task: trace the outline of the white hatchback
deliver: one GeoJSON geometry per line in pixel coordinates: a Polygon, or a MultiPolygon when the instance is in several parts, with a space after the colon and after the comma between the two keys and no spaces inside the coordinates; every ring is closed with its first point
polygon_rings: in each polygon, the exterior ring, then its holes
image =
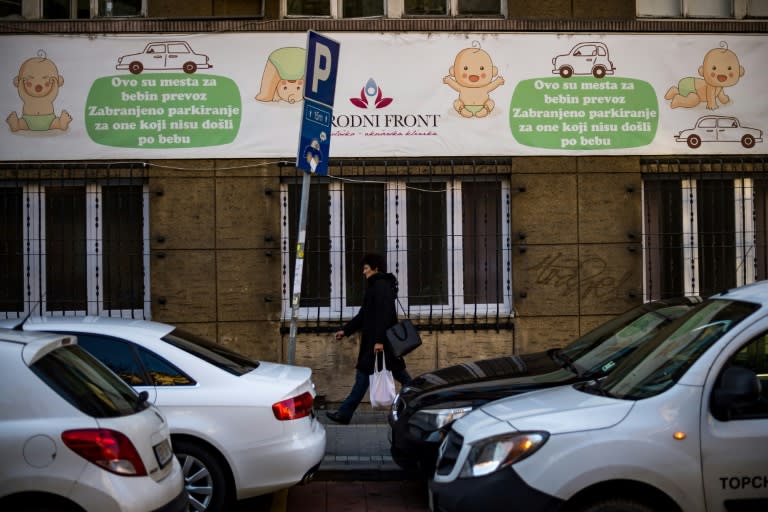
{"type": "Polygon", "coordinates": [[[161,413],[146,401],[146,395],[138,393],[78,346],[75,337],[40,333],[0,330],[0,436],[0,509],[42,512],[94,511],[105,512],[179,512],[188,510],[188,499],[179,462],[173,455],[168,425],[161,413]]]}
{"type": "Polygon", "coordinates": [[[80,344],[138,390],[148,392],[150,401],[157,405],[168,418],[175,453],[181,462],[193,511],[220,511],[233,501],[273,492],[310,479],[319,466],[325,453],[326,431],[314,412],[315,389],[310,368],[254,360],[164,323],[103,317],[32,317],[22,324],[24,330],[49,331],[77,335],[80,344]]]}

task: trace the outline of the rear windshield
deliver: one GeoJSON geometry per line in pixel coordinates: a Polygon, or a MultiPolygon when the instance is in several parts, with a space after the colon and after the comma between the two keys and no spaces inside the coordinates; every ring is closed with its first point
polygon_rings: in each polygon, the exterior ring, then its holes
{"type": "Polygon", "coordinates": [[[78,345],[71,345],[59,348],[47,354],[31,366],[32,371],[64,399],[85,414],[97,418],[121,417],[131,415],[147,407],[147,403],[139,399],[139,395],[121,379],[78,345]]]}
{"type": "Polygon", "coordinates": [[[213,365],[236,376],[240,376],[248,373],[259,366],[259,362],[224,347],[209,340],[197,336],[179,329],[175,329],[170,333],[162,338],[164,341],[213,365]]]}

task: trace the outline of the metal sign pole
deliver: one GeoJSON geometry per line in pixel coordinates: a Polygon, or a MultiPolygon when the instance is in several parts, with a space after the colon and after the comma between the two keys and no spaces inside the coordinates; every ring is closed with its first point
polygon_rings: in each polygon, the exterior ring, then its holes
{"type": "Polygon", "coordinates": [[[299,309],[300,305],[301,285],[303,272],[304,250],[306,235],[307,214],[311,174],[305,172],[302,183],[302,190],[295,261],[294,276],[291,304],[292,307],[287,360],[288,364],[295,364],[296,339],[299,309]]]}
{"type": "Polygon", "coordinates": [[[307,34],[307,46],[305,66],[305,75],[304,106],[302,114],[296,163],[296,167],[305,171],[303,180],[293,285],[291,301],[291,318],[287,360],[288,364],[294,364],[295,360],[297,326],[300,307],[301,285],[303,270],[310,178],[312,174],[327,175],[333,114],[333,106],[340,44],[311,30],[307,34]]]}

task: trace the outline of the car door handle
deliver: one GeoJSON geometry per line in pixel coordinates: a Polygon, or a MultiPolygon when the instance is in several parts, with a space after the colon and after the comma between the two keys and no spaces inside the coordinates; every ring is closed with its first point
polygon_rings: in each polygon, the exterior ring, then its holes
{"type": "Polygon", "coordinates": [[[178,58],[178,55],[169,55],[168,58],[178,58]]]}
{"type": "Polygon", "coordinates": [[[153,58],[156,59],[161,59],[164,57],[161,55],[154,55],[153,58]]]}

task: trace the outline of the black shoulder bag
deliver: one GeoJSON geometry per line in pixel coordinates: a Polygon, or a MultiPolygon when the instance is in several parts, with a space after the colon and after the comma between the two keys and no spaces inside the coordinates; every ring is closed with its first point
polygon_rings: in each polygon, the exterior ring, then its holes
{"type": "MultiPolygon", "coordinates": [[[[386,330],[386,336],[393,353],[397,357],[403,357],[417,348],[423,343],[418,332],[410,319],[406,317],[391,327],[386,330]]],[[[398,298],[397,301],[404,313],[406,313],[398,298]]]]}

